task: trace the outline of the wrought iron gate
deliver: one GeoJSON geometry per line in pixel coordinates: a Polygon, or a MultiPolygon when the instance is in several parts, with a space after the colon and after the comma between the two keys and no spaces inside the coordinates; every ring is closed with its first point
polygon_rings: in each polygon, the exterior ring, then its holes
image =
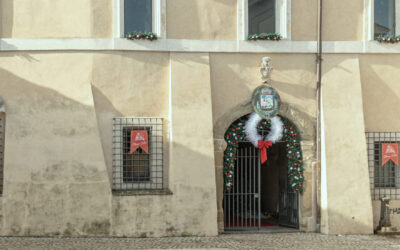
{"type": "MultiPolygon", "coordinates": [[[[223,207],[224,211],[224,223],[226,231],[249,230],[260,230],[263,225],[261,218],[261,169],[259,153],[258,149],[248,142],[241,142],[237,152],[237,157],[236,164],[234,171],[233,187],[231,191],[224,191],[223,207]]],[[[298,228],[298,194],[290,190],[287,181],[287,166],[281,170],[283,171],[279,180],[279,225],[298,228]]]]}
{"type": "Polygon", "coordinates": [[[283,165],[285,166],[280,166],[279,191],[280,192],[279,197],[279,225],[289,227],[298,228],[298,194],[291,189],[288,184],[287,173],[288,175],[287,165],[283,165]]]}
{"type": "Polygon", "coordinates": [[[224,202],[223,200],[224,216],[225,230],[259,229],[261,224],[260,221],[260,182],[260,169],[259,165],[258,149],[257,149],[249,143],[241,143],[241,146],[238,148],[236,164],[234,171],[233,187],[231,191],[224,191],[224,202]]]}

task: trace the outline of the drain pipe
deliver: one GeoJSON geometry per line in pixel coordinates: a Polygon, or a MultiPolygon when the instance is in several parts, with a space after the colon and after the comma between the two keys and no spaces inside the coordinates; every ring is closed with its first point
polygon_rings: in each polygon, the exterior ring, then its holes
{"type": "Polygon", "coordinates": [[[317,118],[316,133],[316,158],[317,156],[315,183],[316,181],[316,217],[317,231],[320,232],[321,230],[321,117],[321,110],[322,106],[321,99],[321,81],[322,75],[321,71],[322,61],[322,0],[319,0],[318,5],[318,20],[317,43],[317,52],[316,56],[317,68],[316,67],[317,73],[317,80],[316,93],[317,107],[316,114],[317,118]]]}

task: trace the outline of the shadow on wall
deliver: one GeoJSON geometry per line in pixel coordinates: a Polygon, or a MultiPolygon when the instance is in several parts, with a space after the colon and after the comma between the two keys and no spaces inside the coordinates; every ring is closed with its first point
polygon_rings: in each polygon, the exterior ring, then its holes
{"type": "Polygon", "coordinates": [[[400,97],[399,84],[396,78],[400,71],[400,56],[393,55],[389,56],[369,55],[360,57],[360,67],[362,87],[364,114],[365,124],[366,130],[371,132],[378,131],[386,132],[400,131],[400,123],[397,115],[400,111],[400,97]]]}
{"type": "Polygon", "coordinates": [[[174,154],[174,164],[171,168],[171,181],[169,185],[174,195],[152,196],[113,196],[112,202],[113,210],[113,230],[116,236],[129,237],[137,237],[190,236],[213,236],[217,235],[216,193],[214,173],[214,162],[213,158],[195,150],[196,147],[188,147],[184,144],[173,142],[172,146],[174,154]]]}
{"type": "Polygon", "coordinates": [[[7,144],[5,148],[4,183],[4,192],[0,220],[2,227],[1,234],[6,235],[48,236],[61,235],[70,236],[89,235],[108,236],[111,231],[110,215],[111,207],[109,200],[110,194],[110,187],[104,162],[100,150],[85,150],[94,146],[98,148],[95,117],[90,118],[93,108],[69,98],[55,90],[40,86],[0,68],[0,87],[7,109],[7,144]]]}
{"type": "MultiPolygon", "coordinates": [[[[177,143],[173,144],[176,155],[171,188],[175,191],[173,196],[150,196],[112,197],[110,192],[111,188],[102,164],[97,162],[95,158],[84,154],[93,154],[92,150],[86,150],[82,155],[83,142],[90,133],[93,139],[93,129],[87,126],[97,126],[95,121],[88,116],[88,112],[93,112],[93,108],[66,97],[58,91],[39,86],[0,68],[0,88],[5,97],[8,113],[4,197],[2,197],[0,222],[2,235],[23,236],[111,236],[178,236],[199,235],[208,236],[217,234],[216,222],[215,183],[212,157],[203,154],[192,147],[177,143]]],[[[102,105],[109,106],[108,113],[119,114],[102,92],[93,87],[93,94],[102,105]]],[[[96,156],[100,155],[97,149],[96,156]]]]}
{"type": "Polygon", "coordinates": [[[96,116],[99,130],[102,142],[102,145],[104,157],[105,158],[108,171],[108,175],[110,183],[112,183],[113,174],[112,167],[112,154],[113,150],[112,148],[113,126],[113,118],[118,117],[123,117],[122,113],[115,108],[113,104],[103,92],[98,88],[92,84],[92,91],[95,105],[96,109],[96,116]]]}
{"type": "MultiPolygon", "coordinates": [[[[15,57],[15,56],[23,58],[30,62],[39,62],[39,60],[33,57],[30,53],[24,52],[18,51],[20,52],[8,52],[10,53],[4,52],[0,53],[0,57],[15,57]]],[[[0,41],[0,48],[2,49],[6,49],[11,51],[15,51],[19,49],[15,46],[8,43],[4,41],[0,41]]]]}
{"type": "Polygon", "coordinates": [[[0,29],[0,37],[3,38],[10,38],[12,37],[13,23],[13,4],[14,0],[1,0],[0,3],[0,15],[1,17],[0,22],[1,20],[0,29]]]}

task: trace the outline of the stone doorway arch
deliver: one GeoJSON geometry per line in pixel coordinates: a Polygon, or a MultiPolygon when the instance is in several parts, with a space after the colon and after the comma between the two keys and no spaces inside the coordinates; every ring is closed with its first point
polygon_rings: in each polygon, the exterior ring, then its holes
{"type": "MultiPolygon", "coordinates": [[[[297,129],[300,134],[301,146],[303,152],[304,168],[304,192],[299,198],[299,228],[303,231],[316,231],[316,190],[314,169],[316,160],[315,147],[315,119],[307,114],[302,112],[293,105],[286,103],[282,103],[279,115],[292,123],[297,129]]],[[[234,121],[254,111],[250,102],[245,103],[240,104],[228,111],[218,119],[214,121],[214,150],[216,173],[216,178],[218,219],[218,228],[220,232],[224,232],[224,213],[222,204],[224,179],[223,178],[223,161],[224,151],[227,145],[224,138],[225,132],[234,121]]]]}

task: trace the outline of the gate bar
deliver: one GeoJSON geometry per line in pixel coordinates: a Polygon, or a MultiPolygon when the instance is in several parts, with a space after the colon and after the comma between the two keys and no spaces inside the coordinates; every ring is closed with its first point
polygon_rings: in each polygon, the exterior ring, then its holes
{"type": "Polygon", "coordinates": [[[260,176],[261,174],[260,167],[261,169],[260,158],[260,150],[258,150],[258,157],[257,162],[258,160],[258,228],[260,231],[261,223],[261,214],[260,207],[261,209],[261,204],[260,199],[261,201],[260,193],[261,195],[261,180],[260,176]]]}
{"type": "MultiPolygon", "coordinates": [[[[248,223],[247,219],[248,221],[247,214],[247,198],[248,194],[247,185],[247,167],[249,158],[247,158],[245,162],[245,168],[244,173],[245,171],[244,187],[245,193],[244,200],[245,200],[244,204],[245,220],[245,226],[248,227],[248,223]]],[[[248,157],[247,151],[248,151],[246,147],[246,154],[248,157]]]]}

